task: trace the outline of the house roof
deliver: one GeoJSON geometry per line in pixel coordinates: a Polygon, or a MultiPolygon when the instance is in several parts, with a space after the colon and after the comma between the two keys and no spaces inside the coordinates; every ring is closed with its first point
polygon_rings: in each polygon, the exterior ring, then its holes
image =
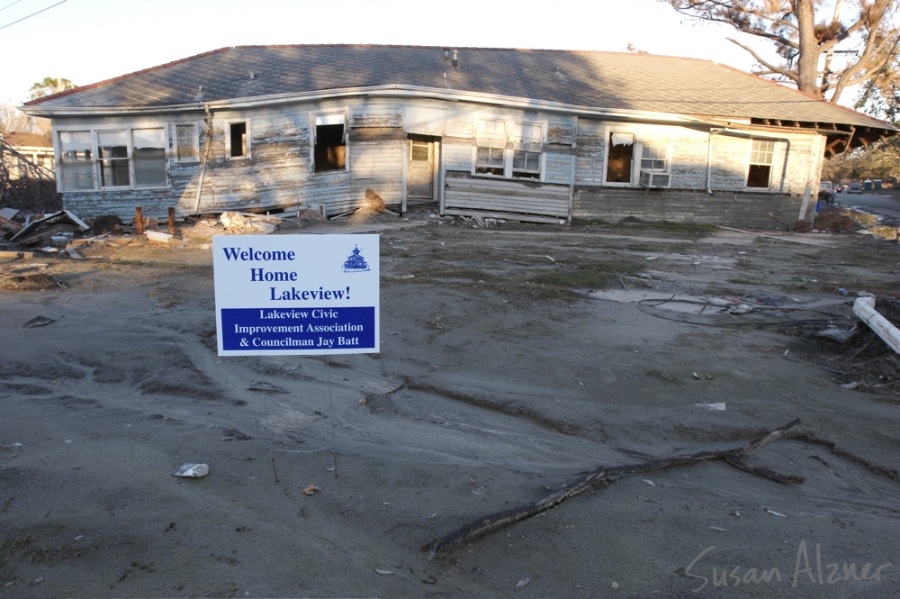
{"type": "Polygon", "coordinates": [[[53,147],[52,139],[49,135],[45,135],[26,132],[17,132],[19,131],[9,132],[0,129],[0,137],[8,145],[14,147],[45,148],[52,151],[53,147]]]}
{"type": "Polygon", "coordinates": [[[898,131],[888,123],[712,61],[645,54],[579,51],[362,45],[293,45],[285,46],[244,46],[224,48],[34,100],[25,105],[27,112],[47,116],[108,110],[165,109],[317,93],[326,95],[339,90],[389,87],[406,90],[424,90],[445,95],[470,93],[592,109],[635,111],[734,120],[751,119],[760,124],[827,127],[836,126],[871,128],[883,134],[898,131]],[[458,67],[453,64],[454,49],[458,54],[458,67]]]}

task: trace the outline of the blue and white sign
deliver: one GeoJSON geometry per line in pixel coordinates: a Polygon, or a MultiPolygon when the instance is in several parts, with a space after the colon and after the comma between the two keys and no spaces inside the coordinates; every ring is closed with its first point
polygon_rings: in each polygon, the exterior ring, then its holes
{"type": "Polygon", "coordinates": [[[214,269],[218,355],[295,355],[375,353],[380,351],[379,235],[348,234],[310,235],[238,235],[213,237],[214,269]]]}

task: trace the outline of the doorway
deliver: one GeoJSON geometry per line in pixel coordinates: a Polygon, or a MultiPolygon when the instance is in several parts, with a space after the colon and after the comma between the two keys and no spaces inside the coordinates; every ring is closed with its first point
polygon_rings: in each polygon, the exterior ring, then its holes
{"type": "Polygon", "coordinates": [[[406,193],[408,206],[428,206],[436,204],[436,175],[439,162],[440,138],[436,137],[410,134],[407,138],[407,172],[406,193]]]}

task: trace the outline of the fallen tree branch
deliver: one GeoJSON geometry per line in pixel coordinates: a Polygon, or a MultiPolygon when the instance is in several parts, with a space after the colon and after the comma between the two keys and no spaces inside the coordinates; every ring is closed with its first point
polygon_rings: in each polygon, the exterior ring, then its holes
{"type": "Polygon", "coordinates": [[[649,472],[709,460],[719,459],[753,474],[764,476],[781,483],[802,483],[802,477],[781,475],[765,468],[751,466],[744,461],[746,455],[780,438],[791,428],[800,423],[798,418],[762,437],[741,447],[720,450],[704,451],[688,455],[671,456],[643,463],[607,467],[601,466],[566,486],[536,501],[518,507],[488,515],[461,527],[424,545],[421,550],[431,560],[456,545],[472,541],[548,510],[568,499],[588,490],[609,484],[616,478],[623,475],[649,472]]]}

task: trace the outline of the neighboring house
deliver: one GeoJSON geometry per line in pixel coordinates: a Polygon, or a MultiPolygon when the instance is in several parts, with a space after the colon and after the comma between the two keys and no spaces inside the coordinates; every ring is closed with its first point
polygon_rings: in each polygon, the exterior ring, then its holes
{"type": "Polygon", "coordinates": [[[0,136],[0,162],[4,176],[14,181],[27,176],[52,179],[54,171],[55,160],[53,142],[51,136],[24,132],[9,132],[1,131],[0,136]]]}
{"type": "Polygon", "coordinates": [[[332,216],[366,205],[366,189],[372,189],[400,213],[425,202],[447,215],[472,214],[541,222],[595,219],[614,221],[630,215],[642,219],[768,227],[813,217],[821,168],[826,157],[898,132],[887,123],[710,61],[629,53],[359,45],[298,45],[225,48],[28,102],[22,109],[30,115],[52,118],[58,185],[66,208],[84,217],[113,214],[129,219],[138,205],[145,215],[164,215],[170,206],[180,215],[230,210],[318,208],[332,216]]]}

